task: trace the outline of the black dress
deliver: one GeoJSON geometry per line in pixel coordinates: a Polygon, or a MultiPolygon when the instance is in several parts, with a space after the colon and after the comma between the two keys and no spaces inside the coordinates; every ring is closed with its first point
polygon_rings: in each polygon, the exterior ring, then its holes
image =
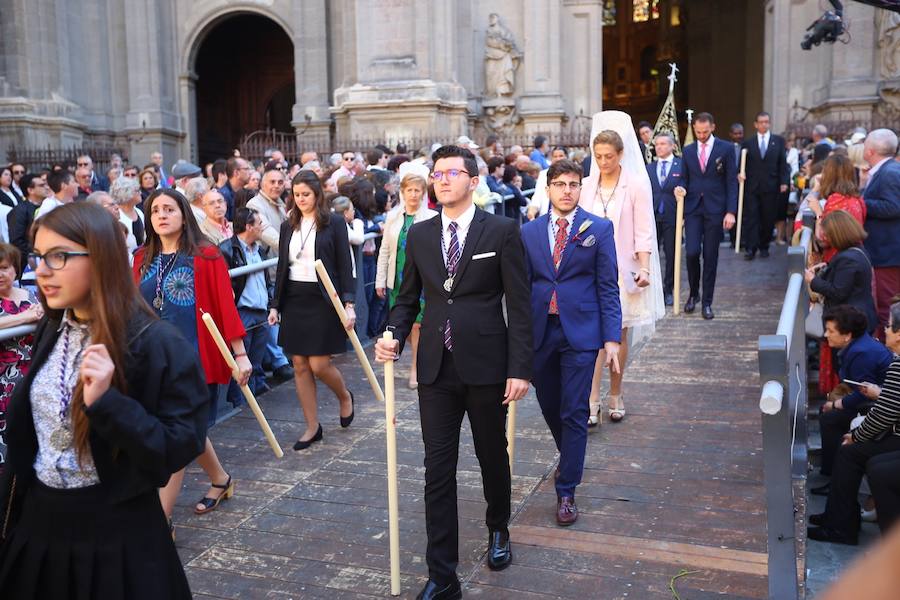
{"type": "MultiPolygon", "coordinates": [[[[291,228],[289,221],[285,221],[280,230],[279,259],[276,275],[276,289],[270,306],[278,309],[281,315],[281,324],[278,341],[285,354],[303,356],[324,356],[346,352],[347,334],[335,310],[324,286],[320,281],[312,282],[292,281],[289,274],[291,261],[291,239],[301,233],[291,228]]],[[[350,249],[345,220],[332,215],[327,225],[315,232],[314,258],[322,261],[342,302],[352,302],[355,297],[355,285],[352,272],[350,249]]]]}
{"type": "Polygon", "coordinates": [[[158,490],[171,475],[202,453],[206,432],[206,388],[196,353],[171,326],[137,310],[129,322],[126,368],[127,394],[112,387],[88,408],[90,456],[100,483],[78,488],[51,488],[37,479],[34,467],[39,448],[30,399],[33,379],[46,364],[60,336],[60,321],[44,319],[38,327],[32,369],[13,395],[8,416],[9,461],[0,484],[0,586],[3,598],[52,600],[73,598],[190,599],[190,590],[159,501],[158,490]]]}

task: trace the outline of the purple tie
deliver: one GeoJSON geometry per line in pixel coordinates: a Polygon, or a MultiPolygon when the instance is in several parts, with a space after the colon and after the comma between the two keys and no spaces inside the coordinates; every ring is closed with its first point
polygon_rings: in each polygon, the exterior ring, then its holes
{"type": "MultiPolygon", "coordinates": [[[[456,222],[452,222],[448,225],[450,232],[450,243],[447,252],[447,269],[448,277],[452,278],[456,275],[460,256],[460,249],[457,231],[458,226],[456,222]]],[[[450,319],[448,318],[445,324],[444,337],[444,345],[448,350],[452,352],[453,348],[450,319]]]]}

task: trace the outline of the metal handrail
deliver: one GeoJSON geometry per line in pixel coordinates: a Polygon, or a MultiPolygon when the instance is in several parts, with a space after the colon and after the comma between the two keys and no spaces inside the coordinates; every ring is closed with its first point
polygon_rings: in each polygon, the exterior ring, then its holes
{"type": "MultiPolygon", "coordinates": [[[[238,267],[229,270],[229,277],[232,278],[249,274],[273,267],[277,266],[278,258],[273,258],[255,264],[238,267]]],[[[0,329],[0,342],[24,335],[32,333],[36,330],[36,324],[26,324],[8,328],[0,329]]]]}
{"type": "Polygon", "coordinates": [[[759,336],[758,356],[761,391],[759,401],[762,423],[764,471],[767,519],[769,598],[781,600],[805,598],[805,546],[797,540],[798,516],[805,518],[805,481],[808,463],[806,425],[807,389],[806,369],[807,365],[805,323],[809,306],[809,294],[803,278],[809,246],[812,238],[814,219],[806,215],[799,245],[788,250],[790,276],[778,322],[776,334],[759,336]]]}

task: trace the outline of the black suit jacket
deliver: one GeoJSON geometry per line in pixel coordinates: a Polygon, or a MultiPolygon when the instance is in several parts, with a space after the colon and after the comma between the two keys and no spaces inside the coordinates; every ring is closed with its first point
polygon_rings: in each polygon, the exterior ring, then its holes
{"type": "Polygon", "coordinates": [[[746,165],[746,191],[752,193],[778,192],[780,185],[788,185],[790,176],[790,168],[786,161],[786,149],[784,139],[780,136],[770,133],[765,158],[761,157],[759,145],[759,139],[757,133],[744,141],[742,147],[748,150],[746,165]]]}
{"type": "Polygon", "coordinates": [[[7,216],[10,243],[18,248],[22,254],[22,264],[24,265],[28,255],[31,251],[30,230],[35,217],[35,213],[39,207],[28,200],[25,200],[17,205],[7,216]]]}
{"type": "MultiPolygon", "coordinates": [[[[321,260],[333,283],[340,299],[344,302],[353,302],[355,298],[355,280],[353,275],[349,242],[346,221],[341,217],[330,213],[328,224],[322,229],[316,231],[314,258],[321,260]]],[[[274,296],[270,302],[270,308],[281,310],[288,280],[290,260],[290,241],[294,231],[288,219],[283,222],[280,229],[278,265],[276,271],[274,296]]],[[[328,293],[321,281],[318,281],[319,288],[327,302],[331,304],[328,293]]]]}
{"type": "Polygon", "coordinates": [[[445,323],[451,320],[454,363],[460,378],[466,385],[485,385],[503,383],[508,378],[531,379],[533,352],[530,305],[530,289],[526,273],[524,249],[518,222],[477,209],[466,238],[453,287],[449,293],[442,288],[447,276],[441,246],[442,215],[413,225],[408,232],[403,280],[396,303],[389,316],[389,325],[395,327],[395,338],[404,343],[420,309],[420,297],[424,290],[425,310],[421,326],[417,368],[419,382],[427,385],[435,382],[441,366],[445,323]],[[502,301],[505,296],[509,325],[505,322],[502,301]]]}

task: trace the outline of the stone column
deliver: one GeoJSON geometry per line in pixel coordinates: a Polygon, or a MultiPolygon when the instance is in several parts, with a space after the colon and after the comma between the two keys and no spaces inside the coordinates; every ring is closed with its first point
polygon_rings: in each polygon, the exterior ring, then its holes
{"type": "Polygon", "coordinates": [[[292,113],[292,125],[298,133],[318,135],[328,134],[330,125],[329,88],[328,68],[329,64],[329,50],[327,40],[328,25],[326,0],[304,0],[295,11],[293,44],[294,48],[295,88],[296,101],[292,113]]]}
{"type": "Polygon", "coordinates": [[[602,36],[602,0],[581,0],[577,2],[568,2],[564,5],[562,19],[563,43],[557,43],[558,47],[573,49],[560,60],[561,64],[559,68],[561,89],[565,92],[565,111],[576,119],[582,116],[590,118],[593,114],[602,110],[602,71],[603,67],[602,54],[603,43],[602,36]]]}
{"type": "Polygon", "coordinates": [[[525,132],[529,134],[552,133],[559,131],[564,112],[562,98],[560,94],[560,49],[562,45],[560,34],[560,2],[541,0],[523,0],[524,33],[523,64],[524,84],[522,94],[519,99],[519,113],[523,119],[525,132]]]}

